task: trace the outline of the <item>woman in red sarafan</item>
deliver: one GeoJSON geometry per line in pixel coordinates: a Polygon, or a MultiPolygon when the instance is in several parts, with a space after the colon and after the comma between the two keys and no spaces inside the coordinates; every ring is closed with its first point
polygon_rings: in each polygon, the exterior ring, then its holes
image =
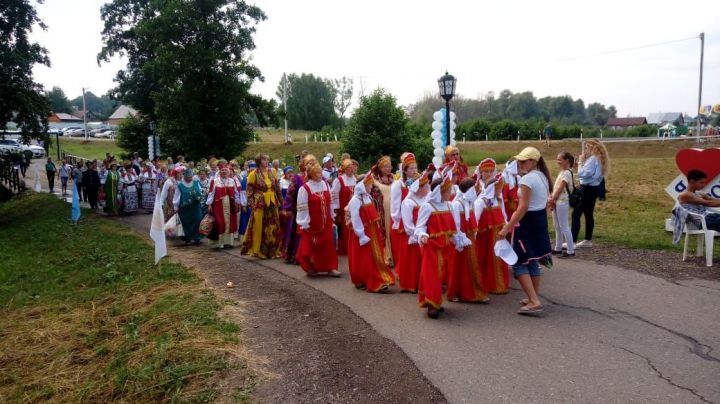
{"type": "Polygon", "coordinates": [[[453,217],[457,228],[466,236],[468,245],[459,252],[456,248],[453,266],[448,275],[447,296],[449,301],[478,302],[485,303],[489,301],[487,294],[482,285],[478,251],[475,242],[478,226],[473,206],[477,196],[475,179],[467,178],[460,182],[459,191],[451,204],[453,217]]]}
{"type": "Polygon", "coordinates": [[[491,159],[484,159],[478,167],[479,171],[479,181],[481,185],[481,192],[474,205],[476,219],[478,223],[478,234],[476,240],[476,246],[480,259],[480,270],[484,289],[489,293],[498,294],[506,294],[509,289],[509,269],[506,263],[494,255],[494,246],[500,230],[506,222],[506,218],[501,193],[504,183],[502,176],[497,174],[495,161],[491,159]]]}
{"type": "Polygon", "coordinates": [[[405,244],[399,248],[400,254],[396,268],[396,272],[401,292],[417,293],[421,266],[421,252],[415,232],[420,206],[425,202],[430,189],[429,179],[430,173],[426,170],[417,180],[413,182],[409,188],[409,194],[402,202],[401,207],[402,225],[404,229],[407,240],[405,244]]]}
{"type": "Polygon", "coordinates": [[[450,173],[443,178],[434,180],[431,185],[432,190],[428,201],[421,206],[416,226],[415,233],[421,246],[422,264],[419,283],[418,298],[420,306],[427,308],[427,315],[431,318],[436,319],[442,310],[442,282],[446,273],[452,265],[454,247],[459,244],[461,248],[465,246],[462,237],[458,232],[448,203],[452,190],[452,174],[450,173]]]}
{"type": "Polygon", "coordinates": [[[384,257],[384,243],[380,226],[380,217],[369,195],[366,191],[366,186],[371,186],[373,179],[371,173],[355,186],[355,194],[347,206],[350,213],[351,223],[348,248],[348,265],[352,283],[359,289],[365,289],[369,292],[386,292],[395,282],[395,278],[386,263],[384,257]]]}
{"type": "Polygon", "coordinates": [[[347,255],[349,233],[350,231],[346,225],[346,218],[345,209],[353,196],[354,190],[356,183],[356,174],[358,167],[358,163],[354,160],[348,159],[344,159],[341,164],[337,180],[333,182],[331,190],[332,204],[332,208],[335,213],[336,223],[338,230],[338,248],[337,246],[338,255],[347,255]]]}
{"type": "Polygon", "coordinates": [[[219,175],[212,179],[209,188],[207,200],[208,212],[212,214],[215,219],[215,224],[207,239],[211,240],[210,245],[216,248],[231,247],[235,246],[235,240],[237,231],[239,204],[239,195],[236,191],[236,183],[230,176],[230,170],[227,163],[223,163],[220,167],[219,175]]]}
{"type": "Polygon", "coordinates": [[[331,207],[330,187],[322,177],[322,168],[316,163],[312,163],[307,170],[308,179],[298,192],[297,213],[297,224],[301,234],[299,247],[296,255],[296,259],[308,276],[314,276],[318,273],[324,273],[339,278],[337,253],[335,249],[333,232],[334,220],[334,214],[331,207]]]}
{"type": "Polygon", "coordinates": [[[402,201],[407,197],[409,190],[408,186],[418,177],[418,169],[416,160],[414,154],[407,152],[401,155],[400,178],[392,183],[390,190],[390,214],[392,223],[390,232],[392,253],[396,270],[402,264],[400,260],[404,250],[408,243],[408,237],[402,224],[402,218],[401,211],[402,201]]]}

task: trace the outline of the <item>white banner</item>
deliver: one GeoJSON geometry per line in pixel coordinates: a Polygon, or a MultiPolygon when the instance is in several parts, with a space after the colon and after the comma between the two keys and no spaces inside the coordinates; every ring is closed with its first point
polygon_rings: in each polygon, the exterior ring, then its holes
{"type": "MultiPolygon", "coordinates": [[[[676,202],[678,195],[687,189],[687,181],[685,175],[680,174],[666,187],[665,192],[676,202]]],[[[708,194],[715,198],[720,199],[720,175],[708,182],[708,185],[700,192],[708,194]]],[[[712,210],[720,212],[720,209],[716,208],[710,209],[712,210]]]]}

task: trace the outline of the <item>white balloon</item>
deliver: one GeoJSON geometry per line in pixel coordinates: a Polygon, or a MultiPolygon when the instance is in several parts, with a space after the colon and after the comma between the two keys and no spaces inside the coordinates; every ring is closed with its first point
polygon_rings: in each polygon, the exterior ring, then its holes
{"type": "Polygon", "coordinates": [[[450,138],[453,139],[454,139],[456,135],[454,131],[451,130],[450,134],[450,138]]]}
{"type": "Polygon", "coordinates": [[[434,151],[434,156],[437,157],[442,158],[444,156],[444,152],[443,149],[439,148],[436,148],[434,151]]]}
{"type": "Polygon", "coordinates": [[[451,121],[450,126],[451,130],[454,130],[456,128],[457,124],[453,121],[451,121]]]}
{"type": "Polygon", "coordinates": [[[456,142],[453,138],[450,142],[451,145],[454,146],[456,145],[456,142]]]}
{"type": "Polygon", "coordinates": [[[432,143],[434,148],[441,148],[442,144],[442,141],[438,138],[436,139],[434,139],[432,143]]]}
{"type": "Polygon", "coordinates": [[[440,131],[436,130],[431,133],[432,140],[433,139],[440,139],[442,135],[440,131]]]}
{"type": "Polygon", "coordinates": [[[450,114],[450,118],[451,122],[455,121],[456,119],[456,115],[454,111],[451,111],[450,114]]]}
{"type": "Polygon", "coordinates": [[[443,162],[443,159],[440,157],[434,157],[432,160],[432,161],[436,168],[437,168],[441,166],[443,162]]]}
{"type": "Polygon", "coordinates": [[[442,120],[443,116],[443,115],[441,111],[437,111],[433,113],[433,119],[436,121],[438,121],[442,120]]]}
{"type": "Polygon", "coordinates": [[[441,122],[437,121],[435,121],[432,123],[432,127],[433,129],[438,131],[442,129],[443,126],[441,122]]]}

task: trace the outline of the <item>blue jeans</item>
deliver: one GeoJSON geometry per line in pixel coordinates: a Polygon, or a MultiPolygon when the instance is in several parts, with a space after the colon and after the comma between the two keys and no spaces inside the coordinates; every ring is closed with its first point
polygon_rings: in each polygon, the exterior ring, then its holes
{"type": "Polygon", "coordinates": [[[522,275],[529,275],[532,277],[537,277],[542,275],[543,273],[542,269],[541,269],[537,260],[533,260],[526,264],[513,265],[513,274],[515,278],[516,278],[522,275]]]}

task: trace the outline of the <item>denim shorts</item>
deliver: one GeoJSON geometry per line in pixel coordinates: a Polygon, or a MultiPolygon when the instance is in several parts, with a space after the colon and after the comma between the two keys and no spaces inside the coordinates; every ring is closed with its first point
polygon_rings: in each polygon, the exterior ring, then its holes
{"type": "Polygon", "coordinates": [[[532,277],[542,276],[543,272],[537,260],[533,260],[526,264],[515,265],[511,268],[513,268],[513,274],[515,278],[516,278],[522,275],[529,275],[532,277]]]}

